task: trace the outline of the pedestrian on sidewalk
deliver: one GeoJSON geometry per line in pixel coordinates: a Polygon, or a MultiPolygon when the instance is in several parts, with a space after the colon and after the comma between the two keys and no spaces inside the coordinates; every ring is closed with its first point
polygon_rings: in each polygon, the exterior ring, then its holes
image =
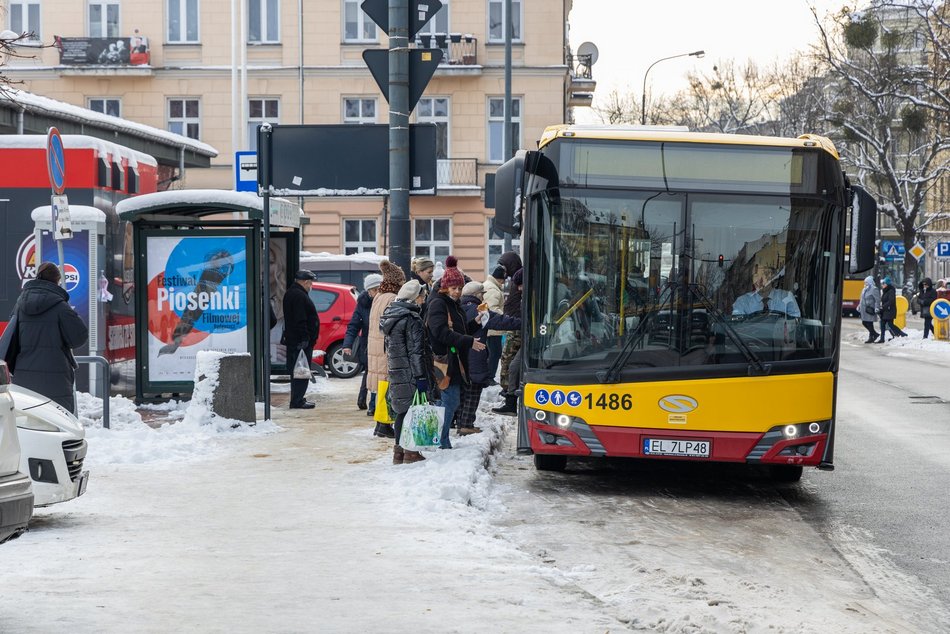
{"type": "Polygon", "coordinates": [[[295,273],[295,282],[289,287],[282,300],[284,316],[284,329],[282,340],[287,350],[287,363],[291,371],[291,392],[289,408],[296,409],[314,409],[315,403],[305,400],[306,392],[309,382],[307,378],[293,378],[293,367],[302,351],[306,360],[310,363],[319,332],[319,322],[316,308],[309,295],[315,276],[311,271],[303,269],[295,273]]]}
{"type": "Polygon", "coordinates": [[[383,279],[381,274],[371,273],[364,278],[364,290],[358,297],[356,305],[347,327],[343,343],[342,353],[352,359],[356,348],[356,359],[362,366],[362,378],[356,406],[361,410],[367,409],[367,375],[368,371],[367,356],[370,315],[373,298],[378,294],[378,289],[383,279]]]}
{"type": "MultiPolygon", "coordinates": [[[[463,386],[457,419],[458,425],[458,435],[477,433],[482,430],[474,425],[477,411],[483,389],[489,385],[494,375],[491,373],[489,357],[490,351],[487,347],[483,350],[472,349],[469,353],[469,383],[463,386]]],[[[474,334],[476,340],[484,342],[488,337],[489,329],[506,330],[520,330],[521,324],[520,318],[513,318],[491,310],[484,297],[485,293],[482,283],[469,281],[462,290],[461,304],[467,319],[476,321],[482,325],[474,334]]]]}
{"type": "MultiPolygon", "coordinates": [[[[488,306],[489,311],[499,314],[504,314],[504,284],[506,277],[505,268],[499,264],[486,279],[483,285],[484,292],[483,300],[488,306]]],[[[486,343],[489,351],[488,360],[489,385],[494,385],[497,372],[503,348],[503,338],[506,333],[502,330],[490,330],[487,334],[486,343]]]]}
{"type": "Polygon", "coordinates": [[[897,315],[896,296],[896,290],[893,285],[890,277],[886,276],[883,280],[881,298],[880,326],[881,330],[880,338],[876,343],[884,343],[886,334],[890,332],[892,338],[907,336],[901,329],[894,324],[897,315]]]}
{"type": "Polygon", "coordinates": [[[929,333],[933,333],[932,315],[930,311],[930,307],[933,301],[937,300],[937,293],[933,286],[932,280],[928,277],[922,281],[922,289],[918,295],[918,301],[922,318],[924,323],[923,339],[927,339],[929,333]]]}
{"type": "MultiPolygon", "coordinates": [[[[367,387],[369,391],[367,416],[374,416],[375,412],[379,382],[388,380],[388,362],[384,346],[384,337],[380,327],[380,320],[384,311],[396,298],[398,292],[406,280],[403,269],[387,260],[382,260],[379,265],[383,280],[380,285],[378,294],[373,298],[370,314],[368,341],[368,364],[367,387]]],[[[375,423],[374,436],[393,438],[394,432],[391,424],[375,423]]]]}
{"type": "Polygon", "coordinates": [[[27,282],[15,306],[18,350],[12,363],[13,383],[48,397],[72,413],[76,413],[74,382],[77,365],[72,351],[88,342],[88,328],[76,311],[69,305],[69,294],[60,286],[61,274],[59,269],[54,263],[46,261],[39,265],[35,279],[27,282]]]}
{"type": "Polygon", "coordinates": [[[868,330],[868,337],[865,343],[872,343],[876,341],[880,335],[875,330],[874,323],[877,319],[881,305],[881,296],[880,291],[876,286],[873,276],[867,276],[864,281],[864,285],[859,302],[858,310],[863,326],[868,330]]]}
{"type": "MultiPolygon", "coordinates": [[[[507,332],[504,350],[501,360],[501,371],[500,382],[502,390],[501,395],[505,400],[500,406],[492,409],[494,413],[513,415],[517,413],[518,392],[520,388],[520,372],[516,373],[517,381],[512,380],[513,365],[521,359],[518,354],[522,346],[521,330],[507,332]]],[[[501,257],[500,262],[509,270],[515,266],[520,266],[512,275],[508,295],[505,301],[504,314],[510,317],[522,318],[522,302],[523,268],[520,268],[521,260],[515,252],[508,252],[501,257]]]]}
{"type": "Polygon", "coordinates": [[[406,414],[418,391],[435,401],[439,396],[434,377],[431,350],[422,316],[422,310],[427,294],[425,285],[414,279],[405,283],[400,289],[395,300],[389,304],[383,313],[380,325],[385,338],[385,345],[388,363],[388,402],[395,419],[393,464],[411,463],[423,460],[423,456],[418,451],[406,451],[400,446],[399,441],[406,414]]]}
{"type": "Polygon", "coordinates": [[[441,281],[439,293],[428,302],[426,321],[434,358],[446,361],[449,386],[441,390],[441,405],[446,409],[440,444],[443,449],[451,449],[449,437],[452,422],[460,403],[462,386],[469,382],[468,354],[471,349],[486,350],[485,344],[475,339],[472,335],[482,326],[476,321],[467,319],[460,305],[460,299],[465,282],[463,275],[455,266],[447,267],[441,281]]]}

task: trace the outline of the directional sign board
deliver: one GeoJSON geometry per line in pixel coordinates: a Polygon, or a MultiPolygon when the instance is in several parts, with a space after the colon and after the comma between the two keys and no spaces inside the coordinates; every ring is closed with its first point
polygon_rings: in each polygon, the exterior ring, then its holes
{"type": "Polygon", "coordinates": [[[950,258],[950,242],[938,242],[936,249],[936,257],[943,258],[950,258]]]}
{"type": "Polygon", "coordinates": [[[884,240],[881,244],[881,255],[888,260],[893,261],[903,260],[905,252],[905,249],[903,243],[895,241],[884,240]]]}
{"type": "Polygon", "coordinates": [[[54,193],[58,195],[64,194],[65,186],[65,153],[62,139],[56,127],[51,127],[48,132],[47,141],[47,163],[51,187],[54,193]]]}
{"type": "Polygon", "coordinates": [[[54,230],[54,240],[67,240],[73,237],[67,196],[55,195],[51,197],[51,211],[54,230]]]}
{"type": "MultiPolygon", "coordinates": [[[[409,111],[413,110],[418,101],[442,60],[444,54],[441,49],[410,49],[409,54],[409,111]]],[[[376,81],[384,97],[389,101],[389,51],[382,49],[365,49],[362,55],[373,77],[376,81]]]]}
{"type": "Polygon", "coordinates": [[[930,307],[931,313],[934,319],[943,320],[950,319],[950,302],[946,299],[940,298],[932,302],[930,307]]]}
{"type": "Polygon", "coordinates": [[[235,152],[235,173],[236,183],[235,187],[236,191],[241,191],[258,192],[257,162],[257,152],[249,151],[235,152]]]}

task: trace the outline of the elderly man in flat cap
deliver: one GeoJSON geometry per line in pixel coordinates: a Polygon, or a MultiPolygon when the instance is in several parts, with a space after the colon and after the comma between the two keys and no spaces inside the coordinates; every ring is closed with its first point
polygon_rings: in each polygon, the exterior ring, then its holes
{"type": "Polygon", "coordinates": [[[316,308],[309,295],[315,275],[307,270],[298,270],[295,275],[295,283],[290,285],[283,298],[284,330],[282,341],[287,347],[287,362],[291,370],[291,394],[289,407],[295,409],[311,409],[315,407],[314,403],[305,400],[305,396],[309,379],[293,377],[293,369],[301,350],[308,362],[312,359],[313,350],[319,334],[319,322],[316,308]]]}

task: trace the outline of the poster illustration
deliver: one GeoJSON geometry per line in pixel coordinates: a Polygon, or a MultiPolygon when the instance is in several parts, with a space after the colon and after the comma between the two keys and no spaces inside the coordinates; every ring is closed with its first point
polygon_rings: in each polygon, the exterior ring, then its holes
{"type": "MultiPolygon", "coordinates": [[[[89,295],[90,291],[89,242],[89,231],[75,231],[71,239],[61,241],[63,246],[64,262],[62,267],[63,279],[63,286],[69,294],[69,303],[76,311],[88,327],[90,323],[90,308],[89,295]]],[[[44,259],[59,264],[57,245],[51,233],[43,231],[41,250],[44,259]]],[[[35,265],[33,269],[35,277],[35,265]]]]}
{"type": "Polygon", "coordinates": [[[193,381],[196,355],[199,350],[211,350],[226,353],[248,353],[248,297],[247,244],[244,236],[211,236],[148,236],[146,245],[147,257],[148,380],[154,382],[168,382],[193,381]]]}

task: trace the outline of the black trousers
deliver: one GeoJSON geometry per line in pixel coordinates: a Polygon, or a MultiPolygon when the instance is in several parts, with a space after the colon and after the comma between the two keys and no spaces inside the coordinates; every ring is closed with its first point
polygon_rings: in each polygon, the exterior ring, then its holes
{"type": "Polygon", "coordinates": [[[291,379],[291,393],[289,406],[293,407],[300,406],[305,402],[305,395],[310,379],[299,379],[293,378],[293,371],[301,349],[309,363],[312,359],[313,348],[296,345],[287,345],[287,360],[290,371],[291,379]]]}
{"type": "Polygon", "coordinates": [[[874,340],[878,338],[879,334],[875,329],[873,321],[866,321],[862,320],[862,325],[868,330],[869,334],[869,340],[874,340]]]}

